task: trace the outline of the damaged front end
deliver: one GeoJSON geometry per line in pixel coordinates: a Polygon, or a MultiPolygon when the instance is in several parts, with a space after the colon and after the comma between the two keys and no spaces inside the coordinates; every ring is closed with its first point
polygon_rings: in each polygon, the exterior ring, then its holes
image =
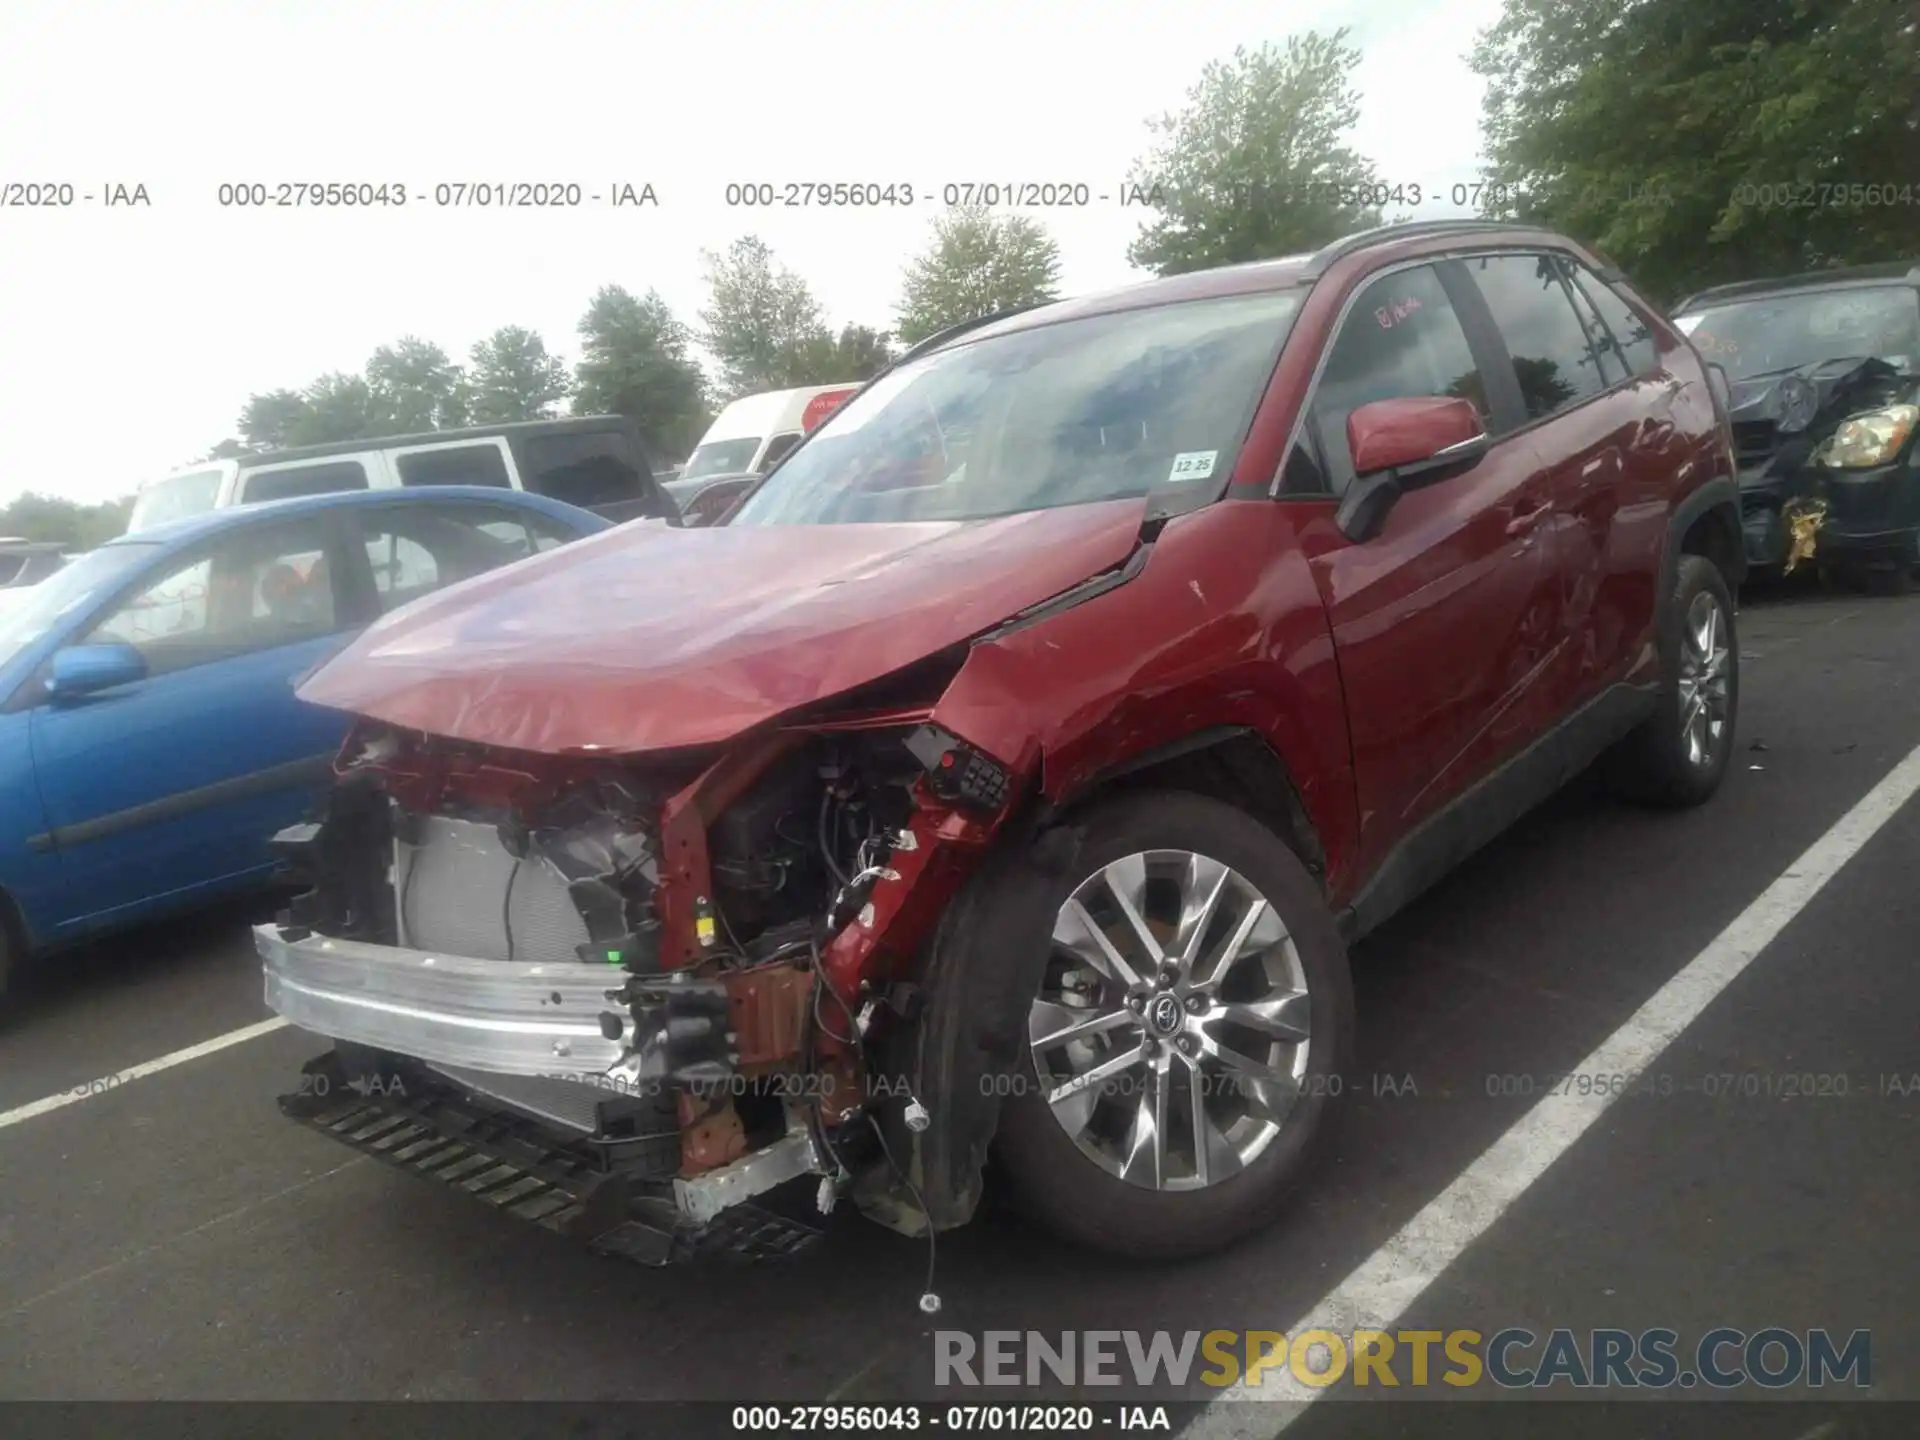
{"type": "Polygon", "coordinates": [[[1913,437],[1920,414],[1920,383],[1902,369],[1878,359],[1848,356],[1773,375],[1751,377],[1735,384],[1731,417],[1739,468],[1743,527],[1749,565],[1791,573],[1809,562],[1867,568],[1909,568],[1920,562],[1920,467],[1916,467],[1913,437]]]}
{"type": "Polygon", "coordinates": [[[256,927],[269,1007],[296,1026],[336,1041],[280,1102],[288,1115],[335,1139],[609,1253],[656,1264],[717,1252],[752,1258],[794,1252],[819,1234],[821,1216],[848,1193],[882,1221],[913,1232],[933,1222],[885,1138],[926,1124],[907,1079],[878,1073],[879,1042],[917,1013],[910,966],[937,916],[1017,797],[1020,772],[929,723],[930,707],[897,705],[786,722],[720,749],[613,756],[517,753],[364,722],[348,741],[322,818],[277,836],[276,846],[306,888],[274,924],[256,927]]]}

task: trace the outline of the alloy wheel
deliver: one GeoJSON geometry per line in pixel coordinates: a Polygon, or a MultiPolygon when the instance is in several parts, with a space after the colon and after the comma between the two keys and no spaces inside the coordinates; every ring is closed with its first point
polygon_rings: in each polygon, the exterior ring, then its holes
{"type": "Polygon", "coordinates": [[[1302,1094],[1310,1050],[1310,1000],[1296,944],[1273,906],[1251,881],[1218,860],[1182,849],[1137,852],[1109,863],[1079,884],[1056,914],[1049,964],[1028,1018],[1031,1053],[1042,1100],[1082,1153],[1124,1182],[1155,1190],[1202,1190],[1244,1170],[1273,1142],[1302,1094]]]}
{"type": "Polygon", "coordinates": [[[1718,598],[1704,589],[1693,596],[1685,617],[1679,679],[1681,739],[1688,763],[1702,768],[1714,763],[1725,743],[1730,700],[1728,630],[1718,598]]]}

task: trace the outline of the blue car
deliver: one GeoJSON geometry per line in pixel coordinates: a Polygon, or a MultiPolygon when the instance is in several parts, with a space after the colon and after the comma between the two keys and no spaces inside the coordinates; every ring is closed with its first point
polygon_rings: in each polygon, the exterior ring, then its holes
{"type": "Polygon", "coordinates": [[[337,493],[219,510],[115,540],[80,557],[0,610],[0,992],[22,959],[268,879],[270,836],[301,819],[325,782],[349,720],[295,699],[294,682],[381,614],[441,587],[609,527],[610,521],[563,503],[515,490],[446,486],[403,491],[337,493]]]}

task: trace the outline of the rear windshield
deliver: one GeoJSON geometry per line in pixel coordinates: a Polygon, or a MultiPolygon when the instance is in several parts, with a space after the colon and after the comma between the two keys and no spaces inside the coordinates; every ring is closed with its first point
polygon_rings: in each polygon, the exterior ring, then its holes
{"type": "Polygon", "coordinates": [[[215,508],[222,475],[219,469],[179,474],[154,482],[140,491],[129,517],[128,532],[145,529],[179,519],[208,512],[215,508]]]}

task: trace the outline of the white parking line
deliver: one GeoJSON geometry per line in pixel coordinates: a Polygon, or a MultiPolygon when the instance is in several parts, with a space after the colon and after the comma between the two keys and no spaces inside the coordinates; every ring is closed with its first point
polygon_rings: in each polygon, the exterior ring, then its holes
{"type": "Polygon", "coordinates": [[[156,1073],[250,1040],[284,1027],[289,1022],[276,1016],[105,1076],[78,1084],[73,1088],[0,1113],[0,1128],[5,1128],[35,1117],[116,1089],[125,1082],[156,1073]]]}
{"type": "MultiPolygon", "coordinates": [[[[1536,1104],[1404,1226],[1283,1333],[1293,1335],[1320,1328],[1345,1337],[1356,1329],[1390,1330],[1432,1283],[1607,1111],[1617,1093],[1555,1095],[1536,1104]]],[[[1704,949],[1569,1073],[1637,1076],[1740,975],[1920,787],[1920,748],[1916,748],[1774,881],[1704,949]]],[[[1331,1388],[1303,1385],[1289,1370],[1268,1372],[1256,1388],[1242,1382],[1222,1392],[1184,1434],[1192,1440],[1271,1440],[1331,1388]],[[1277,1409],[1235,1400],[1291,1402],[1277,1409]]]]}

